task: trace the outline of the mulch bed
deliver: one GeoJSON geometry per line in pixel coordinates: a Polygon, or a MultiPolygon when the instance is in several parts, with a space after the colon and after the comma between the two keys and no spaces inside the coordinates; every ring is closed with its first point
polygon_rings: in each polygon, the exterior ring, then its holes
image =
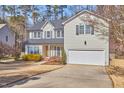
{"type": "Polygon", "coordinates": [[[59,62],[47,62],[42,65],[63,65],[59,62]]]}

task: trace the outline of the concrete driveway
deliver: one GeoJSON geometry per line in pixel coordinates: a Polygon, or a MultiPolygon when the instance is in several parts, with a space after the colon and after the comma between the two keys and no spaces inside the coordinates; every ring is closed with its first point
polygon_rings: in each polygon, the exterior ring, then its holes
{"type": "Polygon", "coordinates": [[[13,85],[13,87],[17,87],[30,88],[45,88],[43,87],[48,88],[108,88],[112,87],[112,83],[110,79],[105,70],[105,67],[100,66],[96,66],[80,65],[67,65],[62,68],[51,72],[50,72],[36,76],[30,78],[30,79],[19,82],[18,83],[13,85]]]}

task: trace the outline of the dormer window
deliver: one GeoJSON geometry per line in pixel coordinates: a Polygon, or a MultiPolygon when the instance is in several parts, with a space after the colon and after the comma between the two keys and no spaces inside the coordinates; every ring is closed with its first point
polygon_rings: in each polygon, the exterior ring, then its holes
{"type": "Polygon", "coordinates": [[[50,31],[47,31],[47,38],[50,38],[50,31]]]}
{"type": "Polygon", "coordinates": [[[41,34],[42,36],[41,32],[38,32],[38,38],[41,38],[41,34]]]}

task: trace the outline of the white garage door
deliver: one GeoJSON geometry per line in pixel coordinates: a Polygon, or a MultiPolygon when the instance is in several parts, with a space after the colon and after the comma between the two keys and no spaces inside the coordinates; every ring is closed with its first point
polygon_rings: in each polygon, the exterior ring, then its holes
{"type": "Polygon", "coordinates": [[[73,50],[69,51],[68,64],[82,64],[97,65],[105,65],[105,51],[99,50],[101,51],[95,51],[97,50],[93,51],[71,51],[73,50]]]}

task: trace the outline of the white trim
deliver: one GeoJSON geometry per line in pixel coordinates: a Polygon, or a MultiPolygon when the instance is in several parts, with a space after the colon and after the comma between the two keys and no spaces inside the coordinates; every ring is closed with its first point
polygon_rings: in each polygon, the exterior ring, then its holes
{"type": "Polygon", "coordinates": [[[49,22],[50,24],[51,25],[54,27],[54,25],[52,25],[51,22],[50,22],[47,20],[41,28],[42,31],[44,28],[49,22]]]}
{"type": "Polygon", "coordinates": [[[29,32],[29,39],[39,39],[43,38],[43,35],[41,31],[36,31],[34,32],[29,32]],[[34,33],[36,33],[36,37],[34,37],[34,33]],[[40,37],[38,37],[38,36],[40,32],[40,37]]]}
{"type": "Polygon", "coordinates": [[[56,38],[63,38],[65,37],[62,37],[62,30],[56,30],[55,32],[56,38]],[[60,36],[59,37],[57,36],[57,32],[61,33],[60,34],[60,36]]]}
{"type": "Polygon", "coordinates": [[[41,31],[43,29],[48,22],[49,21],[46,21],[41,28],[41,31]]]}
{"type": "Polygon", "coordinates": [[[102,17],[104,21],[105,18],[107,21],[110,21],[110,19],[103,17],[99,15],[90,11],[86,10],[82,11],[81,11],[68,19],[64,22],[62,24],[64,25],[69,21],[76,17],[77,16],[79,16],[81,14],[85,13],[85,12],[90,14],[93,15],[98,16],[96,17],[101,17],[102,20],[102,17]]]}
{"type": "MultiPolygon", "coordinates": [[[[86,34],[86,25],[87,25],[89,24],[84,24],[80,23],[79,28],[79,32],[78,30],[79,34],[77,35],[92,35],[92,30],[90,26],[90,33],[86,34]],[[80,26],[83,25],[84,27],[84,34],[80,34],[80,26]]],[[[94,35],[94,34],[93,33],[93,35],[94,35]]]]}
{"type": "MultiPolygon", "coordinates": [[[[39,52],[39,54],[42,54],[42,45],[26,45],[25,48],[25,54],[29,54],[28,51],[28,47],[32,47],[34,49],[36,46],[38,48],[39,52]]],[[[34,50],[33,51],[34,53],[34,50]]]]}
{"type": "Polygon", "coordinates": [[[52,31],[46,31],[46,34],[45,39],[51,39],[52,37],[52,31]],[[50,32],[50,37],[47,37],[47,32],[50,32]]]}

